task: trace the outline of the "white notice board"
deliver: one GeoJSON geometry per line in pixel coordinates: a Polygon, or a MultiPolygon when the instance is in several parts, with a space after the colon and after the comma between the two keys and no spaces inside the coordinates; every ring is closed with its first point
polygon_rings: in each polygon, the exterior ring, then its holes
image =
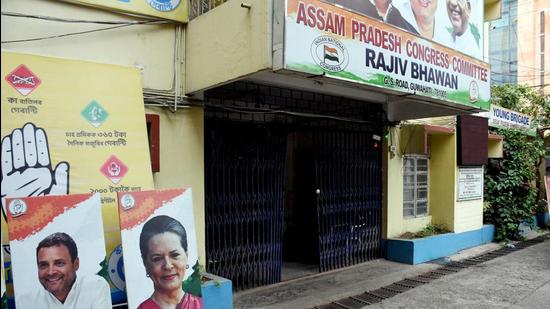
{"type": "Polygon", "coordinates": [[[478,167],[459,167],[458,172],[458,195],[457,200],[460,201],[481,199],[483,196],[483,165],[478,167]]]}

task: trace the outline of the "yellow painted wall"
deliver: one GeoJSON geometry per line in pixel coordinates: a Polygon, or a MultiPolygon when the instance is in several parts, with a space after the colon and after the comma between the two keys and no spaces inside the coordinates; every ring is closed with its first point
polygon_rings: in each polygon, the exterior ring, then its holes
{"type": "Polygon", "coordinates": [[[500,19],[502,15],[502,0],[485,0],[484,3],[484,21],[489,21],[493,20],[500,19]]]}
{"type": "Polygon", "coordinates": [[[454,230],[454,216],[456,173],[456,139],[455,134],[451,135],[442,134],[440,135],[429,135],[430,150],[429,199],[429,212],[432,217],[433,224],[444,224],[449,230],[454,230]]]}
{"type": "Polygon", "coordinates": [[[146,113],[160,115],[160,172],[154,174],[155,188],[171,188],[188,186],[192,188],[194,211],[200,264],[205,265],[205,229],[204,206],[205,201],[204,184],[204,113],[202,108],[182,108],[173,113],[164,108],[146,107],[146,113]]]}
{"type": "Polygon", "coordinates": [[[218,7],[192,20],[188,25],[186,36],[187,43],[186,54],[186,93],[191,93],[216,86],[256,72],[271,68],[272,64],[271,49],[271,1],[264,0],[262,1],[248,1],[252,5],[251,9],[241,8],[241,1],[229,1],[218,7]]]}
{"type": "MultiPolygon", "coordinates": [[[[1,43],[1,49],[9,51],[28,53],[55,57],[86,60],[95,62],[142,67],[143,87],[166,90],[172,87],[174,75],[174,49],[175,25],[133,25],[128,27],[52,39],[15,43],[1,43]]],[[[96,21],[132,21],[141,19],[121,14],[113,13],[96,8],[56,1],[30,0],[2,0],[2,11],[72,19],[80,19],[96,21]]],[[[43,37],[99,29],[114,25],[70,23],[6,16],[1,17],[1,35],[2,41],[8,41],[43,37]]]]}
{"type": "Polygon", "coordinates": [[[502,158],[503,156],[503,140],[493,140],[489,139],[488,142],[488,157],[491,158],[502,158]]]}
{"type": "MultiPolygon", "coordinates": [[[[423,138],[424,130],[422,126],[407,126],[400,129],[396,128],[391,128],[391,138],[385,141],[383,152],[383,168],[384,172],[383,177],[384,188],[383,211],[383,238],[390,238],[397,237],[406,232],[415,232],[424,228],[427,224],[431,222],[431,216],[426,216],[414,218],[403,218],[403,154],[409,154],[411,153],[422,154],[424,149],[423,138]],[[397,146],[395,157],[389,153],[387,144],[390,141],[397,146]]],[[[431,168],[431,162],[429,162],[431,168]]]]}
{"type": "Polygon", "coordinates": [[[425,118],[410,120],[407,121],[407,123],[416,124],[425,124],[437,126],[440,126],[454,129],[456,124],[456,116],[452,115],[454,116],[445,116],[437,117],[425,118]]]}
{"type": "MultiPolygon", "coordinates": [[[[429,155],[429,216],[414,218],[403,218],[403,154],[423,153],[424,145],[424,128],[420,125],[415,124],[405,126],[401,129],[391,128],[391,137],[384,146],[384,179],[383,224],[383,238],[397,237],[406,232],[415,232],[420,230],[430,223],[443,225],[448,229],[455,232],[463,232],[482,228],[483,223],[483,199],[459,202],[456,200],[458,177],[456,134],[434,133],[428,135],[429,155]],[[397,145],[397,155],[391,156],[388,150],[388,141],[397,145]]],[[[489,154],[502,155],[502,141],[490,141],[489,154]]],[[[433,124],[446,126],[451,123],[452,119],[437,118],[433,124]]],[[[430,121],[423,121],[426,125],[430,121]]]]}
{"type": "MultiPolygon", "coordinates": [[[[137,67],[141,68],[143,87],[158,90],[171,90],[174,82],[175,33],[177,27],[173,25],[139,25],[60,38],[16,43],[1,43],[2,50],[66,58],[137,67]]],[[[193,195],[200,260],[205,265],[204,216],[204,198],[203,113],[202,109],[181,109],[176,113],[172,113],[165,109],[155,108],[146,108],[146,113],[160,114],[161,148],[161,172],[154,174],[155,188],[171,188],[191,185],[193,189],[193,195]]],[[[57,1],[29,0],[2,0],[2,11],[72,19],[79,19],[95,21],[135,21],[141,18],[106,11],[101,9],[57,1]]],[[[6,41],[45,37],[56,35],[105,28],[113,25],[69,23],[1,16],[1,33],[2,41],[6,41]]]]}
{"type": "Polygon", "coordinates": [[[408,125],[404,127],[400,130],[401,134],[400,139],[400,144],[401,154],[425,154],[424,143],[424,129],[423,125],[416,125],[408,125]]]}

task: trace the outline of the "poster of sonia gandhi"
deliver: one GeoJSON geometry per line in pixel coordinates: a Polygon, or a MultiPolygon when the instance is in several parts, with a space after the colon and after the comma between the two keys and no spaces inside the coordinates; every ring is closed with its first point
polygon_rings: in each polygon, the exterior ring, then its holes
{"type": "Polygon", "coordinates": [[[129,308],[150,309],[165,308],[188,309],[203,309],[197,246],[191,188],[118,193],[119,212],[127,295],[129,308]]]}

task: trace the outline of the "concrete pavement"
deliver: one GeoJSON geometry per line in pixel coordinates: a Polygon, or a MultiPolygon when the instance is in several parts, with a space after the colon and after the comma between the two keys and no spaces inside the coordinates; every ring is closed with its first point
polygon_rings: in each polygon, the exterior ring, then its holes
{"type": "MultiPolygon", "coordinates": [[[[550,294],[550,240],[469,268],[455,274],[449,275],[422,286],[403,293],[366,308],[509,308],[549,308],[550,294]]],[[[309,308],[378,288],[406,278],[421,274],[442,266],[435,263],[428,263],[413,266],[380,259],[344,269],[241,292],[234,294],[234,308],[309,308]]],[[[463,251],[448,258],[451,260],[461,260],[500,248],[499,244],[492,243],[463,251]]]]}
{"type": "Polygon", "coordinates": [[[550,308],[550,241],[541,243],[466,269],[454,274],[445,276],[430,283],[403,293],[368,307],[373,309],[388,308],[550,308]]]}

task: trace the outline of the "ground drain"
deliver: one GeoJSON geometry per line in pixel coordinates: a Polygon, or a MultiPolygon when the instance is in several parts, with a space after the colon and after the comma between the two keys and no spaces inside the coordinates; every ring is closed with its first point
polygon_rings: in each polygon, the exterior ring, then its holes
{"type": "Polygon", "coordinates": [[[550,233],[536,238],[521,242],[509,247],[504,247],[484,254],[459,261],[454,261],[434,270],[409,278],[396,282],[384,287],[357,295],[338,300],[331,303],[314,307],[316,309],[358,309],[371,304],[377,303],[409,290],[429,283],[446,275],[456,273],[471,266],[474,266],[479,264],[508,254],[531,246],[545,241],[550,239],[550,233]]]}

